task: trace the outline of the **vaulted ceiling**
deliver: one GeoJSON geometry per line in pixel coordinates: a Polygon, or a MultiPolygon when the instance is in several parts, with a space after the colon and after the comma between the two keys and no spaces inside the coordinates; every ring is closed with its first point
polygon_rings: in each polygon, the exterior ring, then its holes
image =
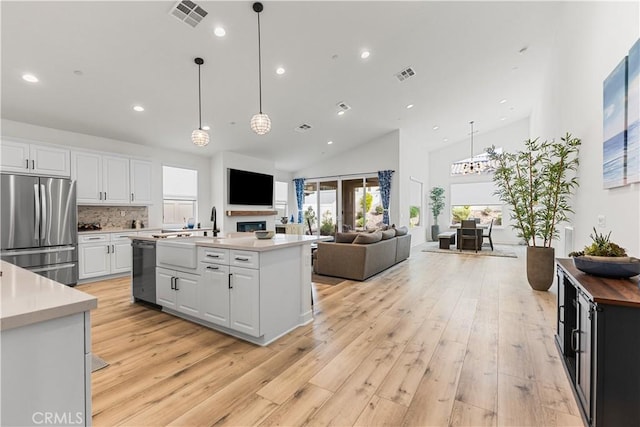
{"type": "Polygon", "coordinates": [[[220,149],[274,160],[279,170],[296,171],[324,156],[331,156],[399,128],[403,136],[422,143],[432,150],[467,137],[470,119],[480,133],[528,116],[542,84],[558,25],[560,5],[556,2],[310,1],[265,2],[261,15],[263,83],[263,110],[272,118],[272,132],[260,137],[249,129],[250,116],[258,112],[258,69],[257,18],[250,1],[197,2],[208,14],[195,28],[169,14],[176,2],[148,1],[132,2],[106,1],[60,2],[2,1],[2,118],[151,146],[162,147],[210,156],[220,149]],[[202,123],[210,126],[211,143],[205,148],[194,147],[189,138],[198,125],[198,71],[193,58],[202,56],[202,123]],[[410,66],[416,75],[401,82],[395,74],[410,66]],[[21,77],[25,72],[38,76],[39,83],[27,83],[21,77]],[[339,101],[352,107],[343,116],[337,115],[339,101]],[[214,36],[214,28],[220,26],[226,30],[225,37],[214,36]],[[295,128],[305,123],[312,127],[301,134],[295,128]],[[134,112],[133,105],[142,105],[146,111],[134,112]],[[371,51],[367,59],[360,58],[363,50],[371,51]],[[281,76],[275,72],[279,66],[286,70],[281,76]]]}

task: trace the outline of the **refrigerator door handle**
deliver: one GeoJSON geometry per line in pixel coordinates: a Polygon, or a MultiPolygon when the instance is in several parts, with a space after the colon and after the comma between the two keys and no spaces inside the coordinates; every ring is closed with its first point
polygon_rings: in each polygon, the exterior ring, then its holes
{"type": "Polygon", "coordinates": [[[41,214],[40,205],[40,200],[38,188],[38,184],[34,184],[34,193],[35,213],[34,234],[34,238],[38,243],[40,242],[39,238],[40,218],[40,212],[41,214]]]}
{"type": "Polygon", "coordinates": [[[40,196],[42,208],[41,221],[41,241],[44,242],[47,238],[47,226],[49,226],[47,216],[47,204],[46,193],[44,184],[40,184],[40,196]]]}
{"type": "Polygon", "coordinates": [[[29,269],[29,271],[34,272],[41,272],[58,270],[68,268],[72,268],[76,266],[76,264],[74,263],[67,263],[65,264],[58,264],[58,265],[42,267],[42,268],[29,269]]]}

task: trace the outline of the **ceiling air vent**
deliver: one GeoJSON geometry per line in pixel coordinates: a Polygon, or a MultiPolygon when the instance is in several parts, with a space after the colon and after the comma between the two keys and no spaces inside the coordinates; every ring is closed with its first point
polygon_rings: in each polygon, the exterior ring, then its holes
{"type": "Polygon", "coordinates": [[[297,132],[302,133],[306,132],[311,129],[311,125],[304,123],[295,128],[294,130],[297,132]]]}
{"type": "Polygon", "coordinates": [[[395,74],[395,77],[401,82],[406,80],[412,77],[416,74],[414,69],[410,67],[407,67],[395,74]]]}
{"type": "Polygon", "coordinates": [[[338,102],[336,105],[338,109],[338,111],[346,111],[351,109],[351,107],[347,104],[344,102],[338,102]]]}
{"type": "Polygon", "coordinates": [[[171,9],[170,14],[174,16],[180,20],[188,24],[192,27],[196,27],[201,21],[208,13],[197,4],[189,0],[182,0],[175,4],[175,6],[171,9]]]}

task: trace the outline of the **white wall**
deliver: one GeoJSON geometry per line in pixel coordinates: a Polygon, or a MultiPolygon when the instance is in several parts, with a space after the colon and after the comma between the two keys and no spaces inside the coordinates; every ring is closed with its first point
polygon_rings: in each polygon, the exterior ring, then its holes
{"type": "MultiPolygon", "coordinates": [[[[574,204],[575,215],[573,219],[575,248],[581,249],[590,242],[589,236],[593,227],[598,225],[598,216],[603,215],[607,224],[598,230],[604,232],[612,231],[612,239],[627,249],[629,255],[640,256],[640,183],[605,191],[602,184],[603,102],[603,81],[628,52],[630,48],[640,35],[640,11],[638,2],[566,2],[563,6],[563,31],[558,37],[557,49],[547,77],[547,84],[532,115],[531,126],[532,132],[547,136],[570,131],[573,135],[582,139],[578,174],[580,186],[576,193],[574,204]]],[[[564,252],[564,243],[562,239],[555,246],[564,252]]]]}
{"type": "Polygon", "coordinates": [[[398,183],[399,187],[399,191],[398,195],[399,199],[400,218],[399,223],[403,225],[409,224],[410,186],[410,182],[411,178],[422,183],[423,193],[421,197],[421,222],[419,226],[410,228],[410,232],[412,236],[411,242],[413,246],[423,243],[430,238],[430,220],[428,200],[427,200],[430,188],[429,171],[429,160],[430,156],[425,144],[419,138],[411,138],[401,131],[400,132],[399,166],[394,178],[398,183]]]}
{"type": "MultiPolygon", "coordinates": [[[[128,142],[99,137],[2,119],[2,137],[13,137],[32,141],[65,146],[71,149],[93,150],[140,158],[152,162],[152,197],[153,205],[149,206],[149,227],[162,227],[162,166],[164,165],[195,169],[198,171],[198,216],[197,221],[207,225],[211,205],[210,190],[211,177],[210,172],[210,161],[208,157],[200,157],[176,151],[149,147],[128,142]]],[[[191,144],[187,137],[184,141],[176,142],[182,144],[191,144]]]]}
{"type": "Polygon", "coordinates": [[[231,168],[272,175],[277,179],[276,175],[275,164],[273,161],[256,158],[230,152],[222,152],[217,154],[211,159],[210,163],[212,174],[211,199],[216,207],[218,228],[224,233],[236,232],[236,226],[238,221],[267,221],[267,229],[271,230],[275,230],[275,215],[264,215],[235,217],[226,215],[226,210],[274,210],[276,207],[249,206],[228,204],[228,194],[227,169],[231,168]]]}
{"type": "MultiPolygon", "coordinates": [[[[361,174],[374,173],[380,170],[395,170],[392,181],[389,211],[391,222],[399,225],[404,224],[408,221],[408,206],[405,213],[399,206],[399,170],[400,130],[395,130],[379,138],[328,158],[319,160],[310,167],[295,172],[290,175],[295,178],[312,178],[329,176],[334,177],[352,174],[361,174]]],[[[295,209],[295,193],[290,208],[292,214],[297,215],[297,211],[291,209],[295,209]]]]}
{"type": "MultiPolygon", "coordinates": [[[[460,183],[483,182],[492,181],[494,175],[479,175],[451,176],[450,167],[453,162],[469,157],[470,139],[464,140],[448,144],[444,148],[431,152],[429,158],[429,181],[430,187],[440,186],[445,189],[445,206],[442,214],[438,219],[441,231],[447,228],[450,222],[451,202],[450,204],[451,184],[460,183]]],[[[529,119],[525,118],[506,125],[504,127],[484,132],[479,122],[476,127],[480,132],[474,136],[474,154],[479,154],[486,148],[494,144],[497,148],[501,147],[506,151],[515,151],[523,148],[523,143],[529,136],[529,119]]],[[[506,205],[503,209],[503,226],[499,227],[493,226],[492,237],[494,243],[502,243],[515,244],[520,242],[511,226],[510,213],[506,205]]]]}

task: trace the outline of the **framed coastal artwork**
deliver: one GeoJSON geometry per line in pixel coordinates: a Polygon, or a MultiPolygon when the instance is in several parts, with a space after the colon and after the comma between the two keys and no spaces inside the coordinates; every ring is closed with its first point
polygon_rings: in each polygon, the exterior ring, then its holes
{"type": "Polygon", "coordinates": [[[603,96],[603,185],[605,189],[626,185],[626,122],[627,114],[626,110],[627,90],[627,57],[625,57],[604,81],[603,96]]]}
{"type": "Polygon", "coordinates": [[[633,46],[629,52],[628,59],[627,96],[627,140],[626,145],[627,159],[626,176],[628,184],[636,182],[640,182],[640,38],[633,46]]]}

